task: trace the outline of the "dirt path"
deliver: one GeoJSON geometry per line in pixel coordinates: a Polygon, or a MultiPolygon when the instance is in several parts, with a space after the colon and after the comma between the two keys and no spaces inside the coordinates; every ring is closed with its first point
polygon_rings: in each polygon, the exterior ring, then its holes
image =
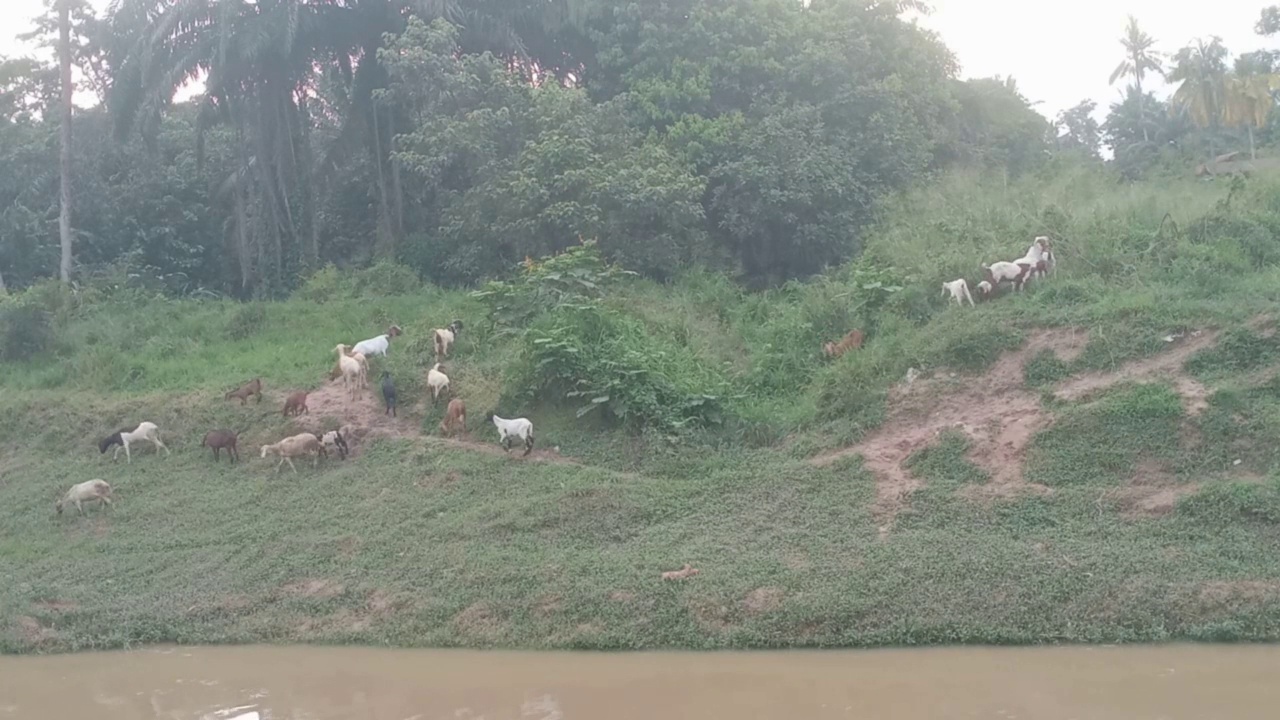
{"type": "MultiPolygon", "coordinates": [[[[852,455],[861,455],[876,481],[876,498],[871,508],[882,538],[888,534],[898,513],[909,504],[910,497],[922,484],[902,465],[912,453],[932,445],[944,431],[957,430],[966,434],[972,442],[969,459],[992,477],[988,484],[965,488],[961,494],[972,499],[996,499],[1027,493],[1048,494],[1051,489],[1025,481],[1022,470],[1028,445],[1036,434],[1053,424],[1053,415],[1044,409],[1038,393],[1024,386],[1024,363],[1047,348],[1067,363],[1079,356],[1088,341],[1087,332],[1070,329],[1035,330],[1021,349],[1003,354],[988,372],[978,377],[951,375],[920,380],[890,392],[888,418],[880,427],[853,446],[824,453],[809,459],[814,465],[825,466],[852,455]]],[[[1192,354],[1213,344],[1218,334],[1204,330],[1177,341],[1164,354],[1127,364],[1114,372],[1093,372],[1065,380],[1055,388],[1055,396],[1065,400],[1079,399],[1122,382],[1171,379],[1189,413],[1198,413],[1207,406],[1208,388],[1181,372],[1181,364],[1192,354]]]]}

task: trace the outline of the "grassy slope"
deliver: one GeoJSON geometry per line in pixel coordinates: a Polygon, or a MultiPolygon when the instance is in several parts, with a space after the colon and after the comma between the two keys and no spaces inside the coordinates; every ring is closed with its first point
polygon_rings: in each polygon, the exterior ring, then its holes
{"type": "MultiPolygon", "coordinates": [[[[855,268],[763,296],[744,296],[722,279],[697,275],[669,289],[636,284],[617,299],[645,319],[654,333],[678,339],[747,388],[731,431],[678,444],[585,425],[557,407],[502,408],[531,415],[541,444],[578,461],[520,460],[423,436],[374,440],[357,459],[278,475],[251,450],[294,425],[273,414],[286,389],[318,385],[336,341],[358,339],[395,320],[408,331],[388,361],[410,406],[420,399],[428,329],[456,316],[471,319],[450,372],[471,409],[474,441],[493,442],[482,413],[498,406],[513,346],[482,329],[480,306],[463,294],[429,291],[402,297],[269,305],[263,319],[234,304],[169,303],[139,311],[102,302],[71,314],[60,335],[59,362],[9,364],[0,380],[0,593],[0,650],[11,652],[121,646],[141,642],[335,641],[427,645],[621,648],[1280,638],[1280,483],[1277,478],[1280,385],[1268,371],[1280,360],[1280,341],[1245,323],[1275,309],[1280,287],[1266,223],[1280,188],[1259,182],[1223,213],[1240,221],[1215,232],[1206,216],[1227,194],[1223,184],[1119,189],[1089,176],[1066,175],[1030,189],[994,191],[961,181],[906,199],[869,244],[868,260],[895,269],[907,287],[876,312],[848,310],[855,268]],[[1043,401],[1058,421],[1031,441],[1026,476],[1054,492],[970,503],[956,492],[987,480],[962,435],[945,435],[907,461],[922,484],[883,541],[872,513],[877,481],[854,456],[820,468],[807,458],[856,440],[884,418],[886,390],[909,368],[979,373],[1035,325],[1089,328],[1089,345],[1069,364],[1042,358],[1027,374],[1031,386],[1161,352],[1168,332],[1204,327],[1223,329],[1223,342],[1191,358],[1184,370],[1215,390],[1204,412],[1189,418],[1169,385],[1116,386],[1095,400],[1043,401]],[[970,310],[942,309],[936,282],[973,272],[978,260],[1021,251],[1025,238],[1046,228],[1059,237],[1062,274],[1034,291],[970,310]],[[98,455],[93,443],[108,430],[147,418],[159,423],[175,453],[165,460],[143,450],[130,466],[98,455]],[[1176,512],[1134,516],[1123,495],[1137,467],[1155,462],[1180,490],[1176,512]],[[119,491],[114,510],[53,519],[51,503],[66,485],[92,477],[107,478],[119,491]],[[212,426],[248,427],[241,466],[213,465],[198,438],[212,426]],[[849,324],[871,329],[865,351],[828,366],[808,351],[849,324]],[[221,392],[256,374],[265,378],[271,406],[243,408],[221,400],[221,392]],[[692,561],[702,574],[684,583],[660,583],[658,573],[692,561]]],[[[439,418],[409,413],[427,429],[439,418]]]]}

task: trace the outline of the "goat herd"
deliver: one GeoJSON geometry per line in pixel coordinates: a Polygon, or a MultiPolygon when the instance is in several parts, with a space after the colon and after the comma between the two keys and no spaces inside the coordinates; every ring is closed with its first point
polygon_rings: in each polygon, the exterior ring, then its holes
{"type": "MultiPolygon", "coordinates": [[[[293,459],[313,455],[313,466],[332,449],[344,460],[357,429],[351,424],[319,435],[307,432],[287,437],[276,443],[261,446],[260,457],[278,456],[277,473],[286,462],[296,474],[293,459]]],[[[339,344],[334,349],[339,363],[328,379],[341,378],[349,399],[355,400],[361,388],[368,387],[369,357],[386,357],[392,340],[403,333],[398,326],[392,325],[386,333],[350,346],[339,344]]],[[[446,327],[432,331],[437,362],[426,372],[433,405],[450,390],[450,381],[440,360],[446,358],[463,327],[462,321],[456,319],[446,327]]],[[[103,439],[98,445],[102,455],[115,446],[114,461],[122,449],[131,464],[131,446],[140,442],[149,442],[168,456],[170,452],[160,438],[158,425],[145,420],[132,430],[122,429],[103,439]]],[[[55,505],[55,511],[60,515],[66,505],[72,505],[83,515],[83,503],[95,501],[111,506],[112,487],[105,480],[95,479],[73,485],[55,505]]],[[[529,455],[534,445],[533,424],[526,418],[507,419],[490,413],[486,417],[497,428],[501,445],[509,453],[515,440],[523,443],[525,456],[529,455]]],[[[220,429],[207,432],[200,445],[212,450],[216,462],[225,449],[232,463],[240,459],[237,445],[239,432],[220,429]]],[[[460,426],[466,433],[466,405],[460,397],[450,399],[440,427],[442,434],[449,435],[460,426]]],[[[244,406],[251,396],[261,403],[263,384],[259,377],[226,394],[223,400],[239,399],[244,406]]],[[[380,387],[385,405],[385,414],[397,415],[396,390],[390,371],[382,370],[380,387]]],[[[286,397],[282,413],[286,417],[309,413],[306,391],[297,391],[286,397]]]]}
{"type": "MultiPolygon", "coordinates": [[[[1024,256],[1011,262],[999,261],[982,267],[985,278],[976,285],[980,298],[988,299],[993,296],[1003,282],[1009,282],[1015,291],[1021,291],[1031,279],[1043,277],[1056,269],[1056,261],[1049,238],[1045,236],[1037,236],[1024,256]]],[[[830,359],[837,359],[850,350],[861,348],[864,333],[854,328],[838,342],[826,342],[823,346],[823,354],[830,359]]],[[[962,307],[966,299],[971,306],[975,305],[968,283],[964,278],[941,283],[943,298],[948,296],[962,307]]]]}

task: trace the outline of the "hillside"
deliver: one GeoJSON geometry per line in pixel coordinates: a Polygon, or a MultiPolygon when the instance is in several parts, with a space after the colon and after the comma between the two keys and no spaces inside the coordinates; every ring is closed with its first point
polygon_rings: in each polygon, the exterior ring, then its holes
{"type": "Polygon", "coordinates": [[[1123,185],[1085,171],[1062,171],[1015,187],[958,176],[902,198],[880,219],[860,259],[807,282],[753,294],[712,273],[690,273],[667,285],[592,268],[581,251],[527,267],[521,280],[477,294],[428,287],[385,265],[352,277],[323,271],[286,303],[160,300],[126,288],[91,287],[75,295],[44,285],[0,304],[4,342],[40,342],[42,352],[0,366],[0,651],[21,652],[117,647],[140,643],[314,642],[562,648],[687,648],[1280,639],[1280,444],[1280,268],[1280,184],[1275,179],[1123,185]],[[940,281],[977,275],[978,262],[1019,255],[1037,233],[1053,235],[1060,266],[1056,276],[973,308],[948,307],[938,295],[940,281]],[[335,344],[370,337],[394,321],[406,330],[385,361],[403,396],[399,418],[384,417],[374,387],[350,404],[326,377],[335,344]],[[422,389],[432,330],[457,317],[467,323],[447,370],[470,412],[468,435],[444,440],[422,389]],[[351,421],[367,429],[352,458],[278,473],[256,450],[294,431],[332,428],[351,421]],[[145,419],[157,422],[173,456],[135,450],[132,464],[96,452],[100,437],[145,419]],[[113,509],[54,517],[52,503],[70,484],[101,476],[118,491],[113,509]],[[539,447],[528,459],[502,453],[485,412],[533,418],[539,447]],[[213,427],[243,428],[241,464],[215,463],[199,439],[213,427]],[[867,345],[832,363],[821,359],[820,344],[863,327],[867,345]],[[223,401],[223,393],[259,375],[268,396],[260,405],[223,401]],[[285,420],[278,412],[288,390],[314,388],[309,415],[285,420]],[[702,572],[678,583],[658,579],[688,561],[702,572]]]}

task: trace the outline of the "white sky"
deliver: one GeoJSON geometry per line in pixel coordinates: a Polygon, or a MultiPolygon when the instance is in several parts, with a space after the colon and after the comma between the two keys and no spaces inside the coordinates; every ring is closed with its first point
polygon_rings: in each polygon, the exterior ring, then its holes
{"type": "MultiPolygon", "coordinates": [[[[1050,117],[1086,98],[1098,101],[1100,121],[1110,103],[1117,100],[1121,86],[1109,87],[1106,81],[1123,54],[1119,41],[1128,14],[1136,15],[1141,26],[1157,40],[1157,49],[1170,54],[1197,37],[1220,36],[1233,54],[1263,48],[1280,49],[1280,37],[1269,39],[1254,35],[1253,28],[1263,7],[1280,0],[1191,0],[1179,3],[1174,0],[1074,0],[1068,4],[1044,0],[929,0],[936,11],[920,23],[939,32],[960,61],[963,77],[1014,76],[1022,92],[1033,102],[1040,101],[1037,110],[1050,117]]],[[[0,0],[0,55],[17,56],[31,51],[13,37],[30,28],[30,19],[43,11],[43,0],[0,0]]],[[[91,0],[102,11],[110,0],[91,0]]]]}

